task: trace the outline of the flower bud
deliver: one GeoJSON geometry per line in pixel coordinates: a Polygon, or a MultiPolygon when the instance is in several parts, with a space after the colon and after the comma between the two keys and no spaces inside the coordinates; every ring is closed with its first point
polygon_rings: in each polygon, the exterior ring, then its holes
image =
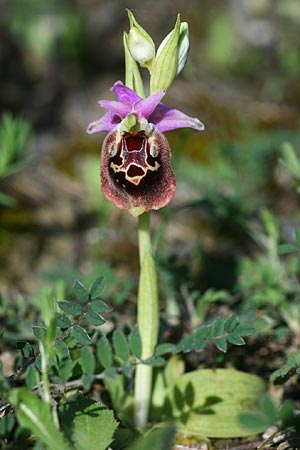
{"type": "Polygon", "coordinates": [[[185,65],[187,59],[189,48],[189,31],[187,22],[182,22],[180,25],[179,47],[178,50],[178,59],[176,75],[177,75],[181,72],[185,65]]]}
{"type": "Polygon", "coordinates": [[[128,36],[128,46],[131,56],[139,63],[141,67],[147,67],[151,72],[152,62],[155,56],[155,46],[153,41],[149,34],[140,26],[134,17],[132,13],[128,9],[128,15],[130,22],[131,27],[128,36]]]}

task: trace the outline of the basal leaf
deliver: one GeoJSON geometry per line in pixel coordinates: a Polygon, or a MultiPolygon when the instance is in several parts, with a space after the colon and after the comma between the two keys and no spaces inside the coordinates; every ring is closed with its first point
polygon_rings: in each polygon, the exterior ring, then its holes
{"type": "Polygon", "coordinates": [[[238,419],[241,412],[247,412],[256,409],[258,402],[266,390],[265,382],[257,376],[232,369],[202,369],[190,372],[182,376],[172,385],[167,389],[167,397],[171,406],[169,409],[170,419],[175,418],[178,426],[179,431],[199,435],[215,438],[230,438],[247,436],[253,433],[241,426],[238,419]],[[185,397],[188,385],[193,389],[193,405],[191,408],[186,401],[180,409],[176,405],[176,400],[178,404],[178,390],[185,397]]]}

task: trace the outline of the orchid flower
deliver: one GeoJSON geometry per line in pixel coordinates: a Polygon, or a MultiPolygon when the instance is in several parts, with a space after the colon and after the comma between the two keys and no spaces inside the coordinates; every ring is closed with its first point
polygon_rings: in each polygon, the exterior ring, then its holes
{"type": "Polygon", "coordinates": [[[163,133],[167,131],[188,127],[198,130],[203,130],[204,126],[197,118],[193,118],[176,109],[166,106],[160,102],[165,94],[165,90],[161,90],[146,98],[142,98],[133,90],[118,80],[111,89],[117,96],[118,101],[99,100],[99,105],[108,110],[101,118],[89,124],[87,131],[90,134],[101,132],[109,132],[103,142],[101,161],[101,180],[102,192],[108,200],[114,203],[116,207],[127,210],[136,217],[146,211],[160,209],[171,201],[174,195],[176,183],[175,177],[170,164],[171,151],[167,140],[163,133]]]}

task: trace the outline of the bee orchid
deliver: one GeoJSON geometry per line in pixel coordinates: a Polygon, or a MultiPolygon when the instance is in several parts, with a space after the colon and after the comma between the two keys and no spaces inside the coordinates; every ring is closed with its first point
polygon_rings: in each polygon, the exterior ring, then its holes
{"type": "Polygon", "coordinates": [[[101,118],[89,124],[87,131],[90,134],[101,132],[109,132],[103,141],[101,161],[101,182],[102,192],[108,200],[114,203],[116,207],[127,210],[135,217],[146,211],[160,209],[171,201],[174,195],[176,183],[174,174],[170,165],[171,151],[167,140],[163,133],[167,131],[188,127],[198,130],[203,130],[204,126],[197,118],[193,118],[176,109],[166,106],[160,102],[165,94],[164,89],[146,98],[142,98],[133,90],[118,80],[111,89],[117,96],[118,101],[99,100],[99,105],[108,110],[101,118]]]}

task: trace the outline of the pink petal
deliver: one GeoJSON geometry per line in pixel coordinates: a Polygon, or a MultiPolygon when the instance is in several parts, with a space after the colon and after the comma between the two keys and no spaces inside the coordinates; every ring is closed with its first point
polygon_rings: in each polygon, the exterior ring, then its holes
{"type": "Polygon", "coordinates": [[[134,110],[139,113],[139,116],[147,118],[155,109],[158,105],[165,94],[165,90],[162,90],[144,99],[139,100],[134,106],[134,110]]]}
{"type": "Polygon", "coordinates": [[[169,107],[165,105],[160,103],[153,112],[148,118],[148,121],[152,123],[162,132],[168,131],[180,128],[192,128],[200,131],[204,130],[205,126],[199,119],[191,117],[178,110],[169,107]]]}
{"type": "Polygon", "coordinates": [[[118,102],[133,104],[141,99],[136,92],[131,89],[123,84],[121,81],[117,81],[113,86],[111,89],[117,96],[118,98],[118,102]]]}
{"type": "Polygon", "coordinates": [[[127,103],[116,101],[110,101],[102,100],[98,102],[99,105],[104,108],[117,115],[123,119],[125,117],[131,112],[131,105],[127,103]]]}
{"type": "Polygon", "coordinates": [[[110,112],[108,112],[105,114],[99,119],[90,123],[87,128],[87,132],[88,134],[92,134],[101,132],[106,131],[112,131],[117,125],[120,121],[120,119],[114,114],[110,112]]]}

